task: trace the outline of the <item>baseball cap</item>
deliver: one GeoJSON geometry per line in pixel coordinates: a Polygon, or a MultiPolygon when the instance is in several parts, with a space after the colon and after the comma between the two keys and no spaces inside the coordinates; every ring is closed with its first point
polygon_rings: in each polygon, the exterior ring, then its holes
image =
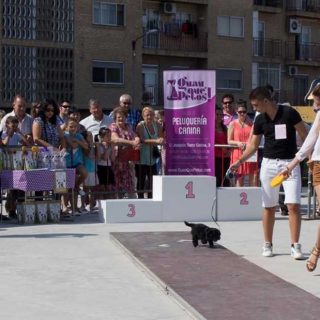
{"type": "Polygon", "coordinates": [[[313,100],[313,95],[312,93],[316,87],[320,85],[320,78],[317,78],[312,81],[308,91],[304,98],[305,103],[308,103],[308,100],[313,100]]]}

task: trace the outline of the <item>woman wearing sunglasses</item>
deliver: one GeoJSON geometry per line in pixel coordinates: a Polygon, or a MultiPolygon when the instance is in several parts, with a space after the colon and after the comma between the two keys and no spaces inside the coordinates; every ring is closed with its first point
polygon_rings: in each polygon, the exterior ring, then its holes
{"type": "Polygon", "coordinates": [[[36,145],[47,147],[53,147],[57,149],[65,148],[65,141],[63,136],[63,132],[58,124],[57,117],[59,112],[58,107],[55,101],[51,99],[47,99],[40,103],[40,108],[39,117],[35,118],[33,123],[32,130],[33,138],[36,145]]]}
{"type": "MultiPolygon", "coordinates": [[[[238,118],[230,123],[228,130],[228,144],[236,146],[237,148],[232,149],[231,156],[231,163],[233,163],[239,159],[246,148],[246,145],[250,136],[251,129],[253,125],[252,121],[247,115],[247,108],[246,103],[243,99],[237,103],[237,110],[238,118]]],[[[258,168],[257,161],[253,162],[245,162],[241,165],[237,171],[236,180],[236,186],[239,187],[244,185],[244,177],[248,175],[249,177],[249,185],[253,187],[256,183],[256,179],[258,168]]]]}

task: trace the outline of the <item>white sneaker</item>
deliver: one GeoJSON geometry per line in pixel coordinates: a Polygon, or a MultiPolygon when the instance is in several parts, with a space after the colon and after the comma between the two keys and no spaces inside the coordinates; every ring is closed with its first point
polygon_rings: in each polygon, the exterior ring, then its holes
{"type": "Polygon", "coordinates": [[[302,252],[301,251],[301,244],[297,243],[293,243],[295,244],[291,245],[291,257],[292,257],[296,260],[303,260],[304,258],[304,256],[302,252]]]}
{"type": "Polygon", "coordinates": [[[273,257],[273,248],[271,243],[269,242],[265,242],[262,249],[263,249],[262,256],[267,257],[273,257]]]}

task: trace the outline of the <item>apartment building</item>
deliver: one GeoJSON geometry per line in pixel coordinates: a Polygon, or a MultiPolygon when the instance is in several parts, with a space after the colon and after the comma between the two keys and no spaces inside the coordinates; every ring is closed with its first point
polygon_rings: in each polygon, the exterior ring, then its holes
{"type": "Polygon", "coordinates": [[[98,98],[106,109],[111,109],[117,104],[119,96],[125,92],[133,96],[135,105],[150,104],[160,109],[163,105],[162,80],[163,69],[215,69],[217,73],[217,96],[219,101],[223,93],[230,92],[237,98],[247,99],[252,88],[258,85],[272,84],[280,101],[288,101],[292,104],[301,105],[308,86],[314,78],[319,77],[320,57],[320,0],[176,0],[172,1],[142,0],[1,0],[1,67],[0,71],[1,87],[0,106],[9,106],[13,96],[17,93],[23,94],[29,102],[51,97],[57,100],[68,99],[81,108],[86,108],[88,100],[92,97],[98,98]]]}

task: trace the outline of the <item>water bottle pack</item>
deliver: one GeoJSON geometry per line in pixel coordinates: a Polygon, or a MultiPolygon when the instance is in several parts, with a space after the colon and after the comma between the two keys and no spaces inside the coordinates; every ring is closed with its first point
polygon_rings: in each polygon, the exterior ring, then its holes
{"type": "Polygon", "coordinates": [[[0,170],[29,170],[41,168],[52,169],[62,169],[66,168],[66,156],[65,152],[58,151],[47,148],[39,147],[32,147],[31,150],[26,148],[27,147],[22,147],[22,150],[5,149],[0,149],[0,170]],[[33,149],[36,148],[37,150],[33,149]]]}

